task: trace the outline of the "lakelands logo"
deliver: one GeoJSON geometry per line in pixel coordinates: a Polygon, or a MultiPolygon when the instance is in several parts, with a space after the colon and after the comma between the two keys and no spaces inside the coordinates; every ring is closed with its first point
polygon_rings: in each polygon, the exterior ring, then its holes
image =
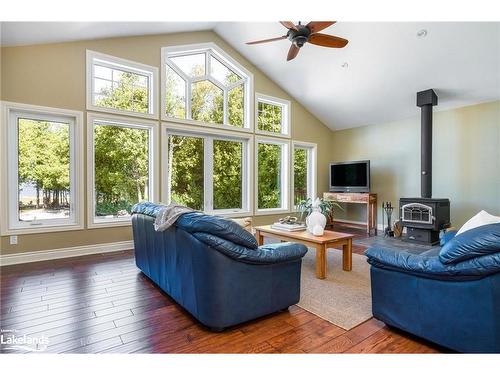
{"type": "Polygon", "coordinates": [[[2,351],[5,350],[38,352],[46,350],[49,343],[49,338],[43,335],[34,337],[23,334],[24,335],[17,334],[17,330],[10,330],[2,329],[0,332],[0,343],[2,351]]]}

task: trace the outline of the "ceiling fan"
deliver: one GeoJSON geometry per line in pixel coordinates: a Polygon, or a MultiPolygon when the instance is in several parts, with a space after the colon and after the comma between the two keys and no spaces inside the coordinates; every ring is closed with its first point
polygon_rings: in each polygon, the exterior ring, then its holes
{"type": "Polygon", "coordinates": [[[280,37],[256,41],[245,43],[249,45],[264,43],[286,39],[288,38],[292,43],[287,56],[287,61],[294,59],[297,55],[301,47],[307,42],[321,46],[333,48],[342,48],[346,46],[349,40],[330,35],[320,33],[318,32],[334,24],[337,21],[311,21],[306,25],[302,25],[300,21],[297,25],[290,21],[280,21],[281,24],[289,30],[286,35],[280,37]]]}

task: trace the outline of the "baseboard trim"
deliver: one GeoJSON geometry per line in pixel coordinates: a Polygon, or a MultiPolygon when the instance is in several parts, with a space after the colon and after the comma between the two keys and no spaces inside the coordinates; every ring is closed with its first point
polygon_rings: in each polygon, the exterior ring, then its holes
{"type": "Polygon", "coordinates": [[[88,255],[106,253],[134,249],[134,244],[132,240],[129,241],[124,241],[118,242],[97,244],[80,246],[56,249],[46,250],[0,255],[0,266],[4,266],[27,263],[43,261],[74,257],[88,255]]]}

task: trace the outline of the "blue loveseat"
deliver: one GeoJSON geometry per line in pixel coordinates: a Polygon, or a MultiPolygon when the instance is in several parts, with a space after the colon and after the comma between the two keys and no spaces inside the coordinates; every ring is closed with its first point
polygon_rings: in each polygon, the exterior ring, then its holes
{"type": "Polygon", "coordinates": [[[174,225],[162,232],[156,232],[153,225],[156,215],[162,206],[146,202],[134,206],[132,221],[136,264],[152,281],[203,324],[214,330],[219,330],[285,309],[299,301],[300,297],[300,285],[301,261],[308,249],[303,245],[292,243],[280,243],[258,246],[254,237],[233,221],[219,217],[196,212],[182,214],[174,225]]]}
{"type": "Polygon", "coordinates": [[[467,231],[453,238],[441,248],[436,248],[417,254],[407,251],[377,247],[371,247],[365,253],[371,266],[372,308],[374,317],[388,324],[456,351],[475,353],[500,353],[500,224],[490,224],[467,231]]]}

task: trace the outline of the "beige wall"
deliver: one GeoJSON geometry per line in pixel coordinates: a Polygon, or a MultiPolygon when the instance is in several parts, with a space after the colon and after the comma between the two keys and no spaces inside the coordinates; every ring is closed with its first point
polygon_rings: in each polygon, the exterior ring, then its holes
{"type": "MultiPolygon", "coordinates": [[[[500,102],[497,101],[434,113],[433,140],[433,197],[450,198],[451,204],[452,225],[459,226],[483,208],[492,214],[500,215],[500,102]]],[[[333,132],[332,161],[371,159],[372,190],[378,194],[379,204],[383,201],[390,201],[397,206],[399,197],[420,196],[420,118],[418,114],[414,118],[383,124],[333,132]]],[[[356,221],[362,220],[365,213],[350,205],[345,212],[339,212],[337,216],[356,221]]],[[[379,225],[383,222],[379,208],[379,225]]],[[[393,213],[393,219],[397,217],[397,213],[393,213]]]]}
{"type": "MultiPolygon", "coordinates": [[[[292,138],[296,140],[318,143],[318,168],[319,174],[317,184],[318,193],[327,189],[327,175],[321,171],[327,171],[327,164],[330,160],[330,146],[332,132],[271,80],[245,59],[213,32],[188,33],[106,39],[44,45],[1,48],[1,99],[15,102],[85,111],[85,51],[88,49],[155,66],[160,67],[160,49],[165,46],[209,42],[214,42],[254,74],[254,87],[256,92],[292,100],[292,138]]],[[[20,235],[16,246],[9,245],[8,237],[2,237],[0,245],[2,254],[6,254],[128,240],[132,239],[130,227],[98,229],[41,234],[20,235]]],[[[277,216],[255,217],[256,224],[272,222],[277,216]]]]}

